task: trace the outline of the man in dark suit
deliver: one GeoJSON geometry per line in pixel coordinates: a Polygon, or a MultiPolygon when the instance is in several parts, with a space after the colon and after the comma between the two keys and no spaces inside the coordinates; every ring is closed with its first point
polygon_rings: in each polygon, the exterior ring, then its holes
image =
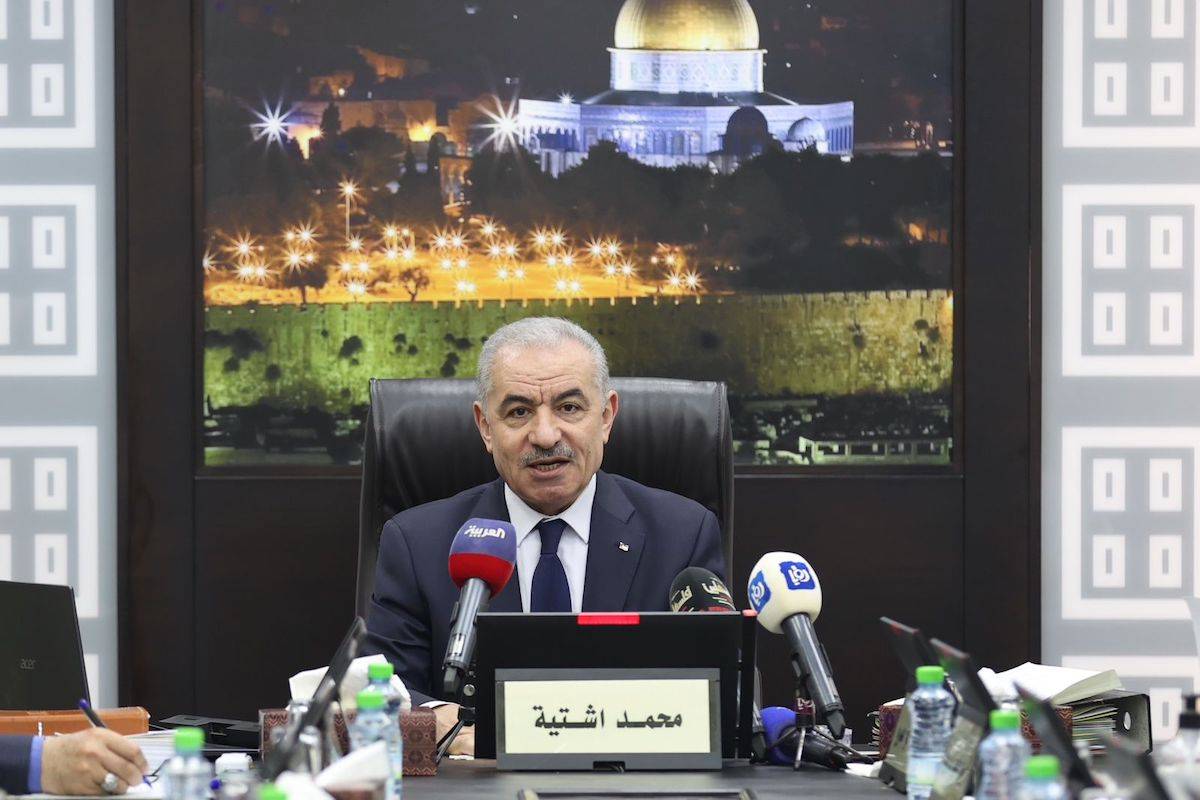
{"type": "MultiPolygon", "coordinates": [[[[368,618],[368,651],[386,654],[418,704],[440,695],[441,662],[448,642],[450,613],[459,593],[446,571],[449,549],[457,529],[470,517],[509,520],[517,530],[517,574],[489,606],[493,611],[666,611],[670,584],[681,569],[695,565],[725,576],[719,528],[713,513],[692,500],[599,471],[603,453],[619,409],[619,396],[611,389],[605,353],[594,337],[572,322],[555,318],[527,318],[501,328],[488,339],[480,355],[474,415],[484,445],[493,456],[500,479],[400,513],[386,523],[381,536],[374,591],[368,618]]],[[[455,721],[458,707],[446,703],[437,708],[439,736],[455,721]]],[[[474,752],[470,731],[457,740],[451,752],[474,752]]]]}
{"type": "Polygon", "coordinates": [[[113,731],[103,728],[92,728],[63,736],[44,737],[34,736],[0,736],[0,790],[14,794],[45,792],[49,794],[77,795],[123,794],[129,786],[141,784],[147,769],[147,763],[139,747],[113,731]]]}

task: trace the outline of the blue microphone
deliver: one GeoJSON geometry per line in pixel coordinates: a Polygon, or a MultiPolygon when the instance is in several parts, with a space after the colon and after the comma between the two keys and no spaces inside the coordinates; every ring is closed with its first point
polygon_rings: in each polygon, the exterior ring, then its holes
{"type": "Polygon", "coordinates": [[[795,759],[796,745],[796,737],[789,735],[795,731],[796,713],[786,708],[775,706],[762,709],[762,717],[767,745],[766,757],[767,763],[779,765],[792,765],[795,759]]]}
{"type": "MultiPolygon", "coordinates": [[[[774,706],[763,709],[762,714],[767,744],[766,760],[769,764],[795,766],[798,736],[796,730],[796,712],[786,708],[774,706]]],[[[847,753],[854,754],[821,735],[816,735],[811,732],[804,739],[801,761],[843,771],[851,759],[847,757],[847,753]]]]}

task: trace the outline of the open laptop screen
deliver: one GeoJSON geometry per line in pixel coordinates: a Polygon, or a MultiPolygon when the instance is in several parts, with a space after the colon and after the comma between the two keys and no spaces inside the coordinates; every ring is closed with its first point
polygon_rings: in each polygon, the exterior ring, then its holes
{"type": "Polygon", "coordinates": [[[4,624],[0,626],[0,710],[52,710],[75,709],[80,698],[89,699],[74,593],[70,587],[0,581],[0,607],[3,611],[4,624]]]}
{"type": "Polygon", "coordinates": [[[715,668],[720,670],[721,737],[723,757],[748,756],[754,676],[756,618],[746,613],[692,613],[648,612],[619,614],[517,613],[492,612],[479,614],[475,677],[476,692],[476,757],[495,758],[496,738],[496,670],[501,669],[549,669],[576,668],[581,670],[623,668],[715,668]]]}
{"type": "Polygon", "coordinates": [[[884,627],[889,642],[904,668],[906,693],[916,690],[915,670],[920,666],[940,664],[939,660],[928,640],[921,630],[901,623],[887,617],[881,617],[880,620],[884,627]]]}

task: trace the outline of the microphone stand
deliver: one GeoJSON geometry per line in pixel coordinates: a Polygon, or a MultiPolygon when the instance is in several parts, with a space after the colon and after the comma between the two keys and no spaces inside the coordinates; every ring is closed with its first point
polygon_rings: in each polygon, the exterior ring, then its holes
{"type": "Polygon", "coordinates": [[[796,703],[795,726],[797,737],[797,744],[796,753],[793,764],[793,771],[801,770],[804,747],[808,735],[814,731],[815,723],[815,710],[811,701],[797,697],[796,703]]]}
{"type": "Polygon", "coordinates": [[[786,729],[779,741],[785,741],[794,736],[796,740],[796,752],[793,763],[793,770],[797,771],[801,769],[804,763],[814,763],[833,770],[844,770],[849,762],[871,763],[871,759],[849,746],[832,737],[827,731],[827,726],[817,726],[815,704],[805,697],[799,681],[796,693],[796,721],[793,729],[786,729]],[[811,754],[805,760],[805,744],[810,743],[811,754]]]}
{"type": "Polygon", "coordinates": [[[474,677],[473,668],[464,675],[456,667],[448,667],[444,679],[444,686],[452,696],[456,696],[458,704],[458,718],[455,724],[438,742],[435,763],[440,763],[447,754],[450,747],[465,725],[474,725],[476,718],[476,712],[473,704],[476,691],[473,681],[474,677]]]}

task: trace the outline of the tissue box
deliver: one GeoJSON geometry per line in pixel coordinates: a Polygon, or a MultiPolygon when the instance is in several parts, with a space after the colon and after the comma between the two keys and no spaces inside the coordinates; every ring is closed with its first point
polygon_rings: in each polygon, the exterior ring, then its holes
{"type": "MultiPolygon", "coordinates": [[[[404,776],[432,776],[437,774],[436,751],[436,718],[432,709],[418,708],[401,713],[400,724],[404,747],[404,776]]],[[[283,709],[266,709],[258,711],[261,728],[261,754],[264,759],[272,748],[272,732],[277,728],[281,728],[287,724],[287,712],[283,709]]],[[[345,715],[339,711],[334,718],[335,733],[339,744],[344,753],[349,751],[348,723],[353,723],[356,712],[352,711],[345,715]]]]}

